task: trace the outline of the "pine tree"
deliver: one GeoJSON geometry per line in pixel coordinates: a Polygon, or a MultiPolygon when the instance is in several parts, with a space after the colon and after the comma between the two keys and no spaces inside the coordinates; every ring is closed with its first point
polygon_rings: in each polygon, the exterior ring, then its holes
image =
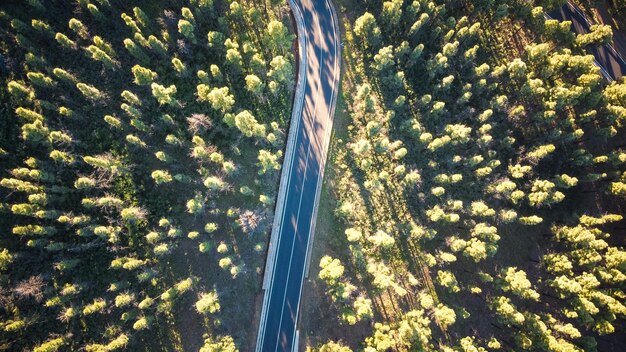
{"type": "Polygon", "coordinates": [[[175,85],[170,85],[168,88],[153,82],[151,85],[152,94],[157,100],[160,105],[170,105],[174,106],[178,105],[178,101],[174,98],[174,94],[178,93],[175,85]]]}
{"type": "Polygon", "coordinates": [[[69,28],[73,31],[80,37],[84,39],[88,39],[89,35],[87,27],[79,20],[72,17],[69,21],[69,28]]]}
{"type": "Polygon", "coordinates": [[[152,84],[154,80],[158,77],[157,73],[147,68],[143,67],[139,65],[132,66],[132,72],[135,78],[134,83],[138,85],[143,86],[152,84]]]}
{"type": "Polygon", "coordinates": [[[180,19],[178,23],[178,30],[181,35],[189,40],[194,43],[196,42],[196,37],[195,39],[194,31],[195,29],[193,24],[187,20],[185,19],[180,19]]]}
{"type": "Polygon", "coordinates": [[[381,39],[381,33],[380,29],[377,24],[374,16],[371,13],[367,12],[364,14],[355,21],[354,28],[354,32],[359,38],[364,47],[368,49],[374,49],[378,47],[381,39]]]}
{"type": "Polygon", "coordinates": [[[101,100],[105,98],[105,94],[95,87],[81,82],[82,83],[77,83],[76,86],[81,93],[82,93],[84,97],[93,102],[95,102],[101,100]]]}

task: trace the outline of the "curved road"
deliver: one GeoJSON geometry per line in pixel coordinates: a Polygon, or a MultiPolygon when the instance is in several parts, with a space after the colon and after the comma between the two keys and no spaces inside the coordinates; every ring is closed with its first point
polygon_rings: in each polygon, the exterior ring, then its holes
{"type": "Polygon", "coordinates": [[[272,235],[268,252],[264,284],[265,292],[258,333],[256,351],[293,351],[297,349],[297,325],[301,293],[307,267],[307,260],[314,230],[319,197],[329,141],[336,98],[338,93],[340,66],[340,44],[338,23],[336,13],[330,0],[289,0],[298,28],[300,63],[300,72],[295,97],[288,143],[283,167],[272,235]]]}
{"type": "MultiPolygon", "coordinates": [[[[626,60],[616,51],[612,45],[600,45],[598,46],[588,46],[587,48],[595,58],[596,65],[600,67],[602,75],[609,81],[616,80],[626,75],[626,60]]],[[[560,8],[553,11],[548,14],[548,18],[564,21],[566,20],[571,22],[571,29],[574,33],[579,34],[589,33],[593,24],[577,7],[570,2],[568,2],[560,8]]]]}

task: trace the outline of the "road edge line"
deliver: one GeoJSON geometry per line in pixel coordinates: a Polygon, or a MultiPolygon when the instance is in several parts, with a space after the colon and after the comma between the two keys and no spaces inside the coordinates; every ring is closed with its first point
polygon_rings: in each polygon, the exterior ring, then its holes
{"type": "Polygon", "coordinates": [[[300,342],[300,331],[298,328],[300,317],[300,313],[302,294],[302,289],[305,281],[309,276],[310,264],[312,257],[312,250],[319,206],[319,201],[321,197],[321,191],[326,167],[328,166],[326,163],[330,150],[330,137],[331,139],[337,100],[341,90],[341,70],[343,49],[341,43],[341,36],[338,15],[336,11],[334,0],[325,0],[329,8],[333,22],[334,31],[339,47],[334,50],[338,50],[335,66],[339,73],[339,77],[334,77],[337,81],[337,86],[333,88],[333,95],[331,98],[331,110],[329,114],[330,125],[324,141],[327,149],[322,159],[324,166],[319,172],[314,203],[314,212],[312,216],[312,220],[309,230],[309,237],[305,255],[305,265],[303,269],[303,276],[300,285],[300,293],[298,300],[295,317],[296,323],[295,334],[292,343],[292,352],[298,351],[300,342]]]}
{"type": "Polygon", "coordinates": [[[330,138],[332,135],[332,127],[334,123],[334,118],[336,107],[336,103],[341,90],[341,76],[342,52],[340,30],[337,13],[336,13],[334,1],[330,0],[325,1],[329,4],[330,10],[334,15],[333,17],[333,21],[337,34],[339,34],[339,44],[337,62],[336,66],[339,73],[337,89],[332,98],[330,116],[331,124],[324,142],[327,149],[322,161],[323,161],[324,167],[320,171],[318,178],[318,184],[316,188],[316,192],[314,208],[314,213],[312,217],[312,222],[310,228],[310,232],[309,241],[305,255],[305,273],[304,278],[308,280],[310,268],[310,264],[312,257],[312,248],[313,244],[320,198],[321,198],[321,190],[323,183],[325,171],[327,166],[326,162],[330,151],[330,138]]]}
{"type": "Polygon", "coordinates": [[[264,334],[266,321],[269,297],[269,284],[273,275],[277,245],[285,206],[284,201],[286,193],[287,184],[285,181],[288,177],[295,152],[294,147],[298,129],[302,118],[302,114],[304,95],[304,89],[306,82],[306,76],[305,72],[307,65],[306,40],[304,30],[304,18],[298,6],[293,0],[289,0],[290,7],[294,16],[298,38],[299,68],[290,124],[281,175],[274,216],[266,260],[262,288],[264,295],[260,320],[257,336],[256,351],[260,352],[262,338],[264,334]]]}

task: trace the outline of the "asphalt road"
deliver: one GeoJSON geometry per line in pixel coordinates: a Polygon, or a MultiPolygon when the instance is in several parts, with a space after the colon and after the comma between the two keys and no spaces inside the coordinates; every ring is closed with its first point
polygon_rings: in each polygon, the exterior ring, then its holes
{"type": "MultiPolygon", "coordinates": [[[[609,80],[616,80],[626,75],[626,61],[622,57],[612,46],[606,45],[600,46],[589,46],[587,49],[594,55],[597,65],[600,66],[603,75],[609,80]]],[[[571,29],[574,33],[581,34],[590,33],[590,24],[585,17],[574,5],[567,3],[562,7],[549,13],[549,17],[562,21],[567,20],[572,22],[571,29]]]]}
{"type": "MultiPolygon", "coordinates": [[[[276,216],[280,217],[278,238],[273,249],[270,243],[268,260],[273,259],[272,267],[266,280],[269,279],[258,334],[256,350],[265,352],[274,351],[296,351],[296,327],[311,238],[314,231],[318,203],[331,129],[335,103],[338,92],[340,64],[340,44],[338,24],[336,14],[329,0],[293,0],[291,4],[296,18],[299,11],[302,15],[303,32],[299,34],[305,42],[306,57],[305,74],[306,83],[303,90],[302,113],[299,117],[299,121],[293,121],[297,126],[292,155],[286,153],[285,158],[293,157],[283,165],[288,168],[288,173],[282,172],[281,185],[286,182],[286,189],[283,200],[277,203],[276,216]],[[284,206],[279,209],[281,202],[284,206]]],[[[294,97],[294,109],[298,106],[297,102],[300,97],[294,97]]]]}

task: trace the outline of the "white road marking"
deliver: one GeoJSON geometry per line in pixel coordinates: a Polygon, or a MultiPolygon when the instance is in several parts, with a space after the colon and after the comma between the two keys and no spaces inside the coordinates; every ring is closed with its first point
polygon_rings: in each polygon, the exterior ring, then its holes
{"type": "MultiPolygon", "coordinates": [[[[269,272],[270,278],[269,288],[265,293],[264,297],[261,320],[258,333],[256,350],[260,351],[264,343],[264,335],[267,322],[267,311],[273,289],[274,275],[277,263],[276,258],[280,244],[281,237],[275,242],[276,248],[272,248],[273,252],[272,259],[271,268],[273,269],[269,272]]],[[[276,202],[281,205],[279,221],[274,224],[277,229],[276,231],[280,231],[284,219],[284,215],[286,207],[286,191],[290,188],[292,174],[291,169],[295,156],[295,149],[291,149],[291,153],[288,165],[282,166],[289,166],[285,169],[287,172],[287,183],[283,191],[285,202],[281,199],[276,202]]],[[[301,49],[299,55],[302,62],[299,63],[299,73],[298,75],[301,80],[296,87],[295,93],[300,93],[299,88],[306,90],[307,75],[304,69],[309,66],[304,61],[308,62],[306,51],[301,49]]],[[[292,129],[291,134],[295,134],[293,142],[295,147],[297,140],[302,113],[300,110],[300,116],[293,121],[294,125],[292,129]]],[[[294,0],[289,0],[297,10],[297,14],[296,18],[297,24],[304,28],[304,19],[301,10],[296,4],[294,0]]],[[[304,48],[308,47],[306,35],[302,35],[299,39],[301,46],[304,48]]],[[[301,106],[297,109],[302,110],[304,98],[304,93],[302,93],[302,98],[294,101],[301,106]]],[[[269,250],[268,255],[272,252],[269,250]]]]}
{"type": "MultiPolygon", "coordinates": [[[[299,218],[304,190],[304,185],[306,178],[306,173],[308,166],[310,152],[312,141],[316,138],[314,133],[313,136],[309,136],[309,144],[307,149],[307,153],[302,183],[298,210],[296,214],[296,222],[288,270],[287,277],[286,277],[288,281],[294,253],[293,249],[295,246],[297,235],[299,218]]],[[[283,320],[283,315],[286,301],[286,297],[288,286],[286,283],[283,298],[277,337],[276,344],[276,349],[278,349],[281,329],[283,320]]],[[[317,108],[317,104],[319,99],[320,91],[322,91],[321,84],[320,84],[315,98],[312,116],[313,118],[316,116],[317,108]]],[[[320,60],[318,61],[319,67],[319,77],[322,78],[322,63],[324,60],[324,55],[321,44],[320,46],[320,60]]],[[[319,18],[313,6],[313,12],[318,20],[317,23],[318,30],[321,34],[321,28],[319,22],[319,18]]],[[[283,222],[284,220],[284,213],[283,215],[283,222]]]]}
{"type": "MultiPolygon", "coordinates": [[[[327,146],[332,128],[332,116],[329,115],[334,109],[334,104],[336,100],[335,92],[337,87],[337,69],[339,61],[337,55],[337,29],[335,24],[336,20],[333,16],[334,12],[328,1],[326,0],[325,4],[331,15],[331,22],[333,30],[334,50],[334,57],[335,59],[333,77],[333,86],[331,92],[330,107],[327,118],[331,120],[331,124],[325,131],[322,149],[327,146]]],[[[299,218],[304,191],[304,185],[308,168],[308,164],[312,141],[316,140],[317,134],[314,133],[310,141],[308,146],[301,192],[296,219],[296,227],[293,240],[289,266],[287,276],[288,280],[294,255],[293,249],[294,249],[299,222],[299,218]]],[[[309,236],[305,250],[305,264],[303,268],[302,278],[298,300],[295,319],[297,324],[303,282],[307,265],[308,247],[311,241],[311,232],[314,228],[315,219],[312,215],[309,230],[309,236]]],[[[321,153],[320,171],[316,180],[316,192],[314,196],[314,204],[313,215],[317,214],[317,207],[319,199],[319,185],[324,171],[327,149],[321,153]]],[[[319,92],[323,91],[321,82],[322,76],[322,64],[324,60],[324,54],[320,45],[319,76],[320,80],[314,104],[313,118],[317,112],[317,103],[319,99],[319,92]]],[[[278,349],[278,341],[280,338],[280,330],[282,326],[284,309],[286,300],[287,287],[286,285],[283,299],[276,348],[278,349]]],[[[271,297],[275,275],[274,275],[278,260],[274,260],[269,291],[269,296],[271,297]]],[[[285,221],[286,203],[282,206],[280,219],[281,225],[285,221]]],[[[319,20],[319,17],[313,6],[313,12],[317,21],[318,34],[322,33],[319,20]]],[[[291,187],[291,179],[292,173],[289,171],[288,177],[286,190],[291,187]]],[[[295,159],[295,152],[291,154],[290,163],[291,161],[290,169],[295,159]]],[[[278,251],[280,247],[278,242],[274,259],[277,259],[278,251]]],[[[264,333],[266,325],[266,319],[263,320],[262,327],[264,333]]],[[[304,112],[302,112],[301,119],[298,119],[298,123],[303,120],[304,112]]],[[[265,341],[260,341],[262,346],[257,346],[258,351],[263,345],[265,341]]],[[[292,339],[292,349],[297,349],[294,345],[292,339]]],[[[314,128],[315,117],[311,123],[314,128]]],[[[297,11],[302,15],[299,6],[297,11]]],[[[306,36],[303,36],[304,42],[306,43],[306,36]]],[[[307,58],[307,69],[309,60],[307,58]]],[[[306,74],[302,76],[306,79],[306,74]]],[[[307,49],[308,51],[308,44],[306,44],[307,49]]]]}
{"type": "MultiPolygon", "coordinates": [[[[299,218],[299,215],[302,203],[302,196],[304,192],[301,193],[296,220],[296,227],[294,233],[288,270],[286,278],[288,283],[289,276],[291,269],[291,265],[293,257],[293,254],[297,236],[297,230],[299,218]]],[[[283,320],[282,318],[283,316],[286,300],[287,291],[289,286],[286,283],[285,287],[282,304],[280,316],[280,320],[278,328],[278,333],[276,341],[276,349],[278,349],[280,337],[281,328],[283,320]]],[[[302,185],[304,186],[304,180],[306,180],[306,171],[308,167],[309,156],[310,152],[310,142],[307,151],[307,157],[305,165],[305,174],[302,185]]]]}
{"type": "MultiPolygon", "coordinates": [[[[337,35],[335,23],[335,16],[333,16],[333,9],[328,0],[326,0],[325,3],[331,15],[331,20],[333,31],[333,39],[335,42],[333,46],[334,51],[333,84],[331,92],[331,97],[328,114],[328,118],[331,124],[325,133],[324,142],[324,146],[328,149],[330,136],[332,129],[332,119],[331,112],[333,111],[335,95],[337,77],[339,61],[337,55],[337,35]]],[[[311,224],[309,230],[309,241],[311,241],[311,235],[315,228],[314,223],[315,225],[317,214],[317,209],[319,197],[319,187],[322,176],[323,178],[326,157],[328,150],[323,152],[320,172],[316,184],[316,191],[314,201],[314,213],[311,218],[311,224]]],[[[299,314],[300,305],[302,294],[302,290],[306,273],[308,256],[310,255],[309,250],[309,243],[307,243],[305,255],[305,264],[303,268],[302,279],[300,286],[300,293],[298,300],[296,314],[296,320],[299,314]]],[[[292,351],[296,351],[299,346],[295,346],[295,340],[296,334],[294,334],[294,339],[292,339],[292,351]]]]}
{"type": "MultiPolygon", "coordinates": [[[[606,70],[595,58],[595,55],[593,61],[595,65],[599,68],[603,77],[610,82],[614,81],[614,79],[612,77],[606,70]]],[[[553,17],[547,13],[545,11],[544,14],[544,18],[551,19],[553,19],[553,17]]]]}

